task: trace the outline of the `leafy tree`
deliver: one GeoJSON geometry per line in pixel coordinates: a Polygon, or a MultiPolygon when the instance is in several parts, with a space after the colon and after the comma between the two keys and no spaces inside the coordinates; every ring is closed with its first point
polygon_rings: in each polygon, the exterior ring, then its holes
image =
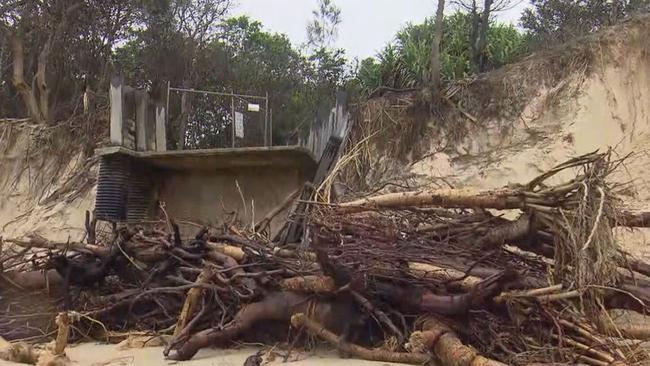
{"type": "Polygon", "coordinates": [[[139,3],[116,0],[45,0],[41,1],[5,1],[0,4],[0,38],[8,55],[6,60],[11,62],[11,71],[3,67],[2,76],[6,90],[17,93],[22,101],[22,108],[14,108],[12,112],[16,114],[25,113],[40,123],[50,123],[69,116],[76,107],[84,88],[97,87],[106,83],[110,65],[111,48],[123,39],[125,33],[134,23],[139,13],[139,3]]]}
{"type": "Polygon", "coordinates": [[[491,19],[495,13],[510,9],[514,0],[483,0],[482,4],[476,0],[455,0],[455,2],[460,8],[465,10],[469,15],[470,20],[468,25],[469,31],[469,42],[470,62],[475,72],[484,72],[488,67],[488,57],[487,53],[488,45],[487,41],[490,30],[490,23],[491,19]]]}
{"type": "Polygon", "coordinates": [[[312,12],[314,18],[307,24],[307,45],[315,49],[330,48],[335,41],[338,35],[337,31],[338,26],[341,22],[341,12],[339,7],[334,4],[332,0],[319,0],[317,9],[312,12]]]}
{"type": "MultiPolygon", "coordinates": [[[[369,93],[381,86],[401,89],[427,86],[430,73],[430,56],[435,22],[429,17],[423,24],[410,24],[397,33],[395,41],[382,50],[375,59],[362,61],[358,76],[363,92],[369,93]]],[[[441,75],[443,80],[452,80],[466,77],[476,72],[472,65],[470,43],[471,15],[461,12],[457,12],[443,19],[443,33],[440,56],[441,60],[441,75]]],[[[486,68],[493,68],[510,62],[526,50],[525,37],[512,26],[493,22],[488,29],[486,57],[486,68]]]]}
{"type": "Polygon", "coordinates": [[[605,0],[531,0],[532,8],[526,9],[521,18],[521,24],[524,29],[528,30],[536,43],[543,46],[561,43],[597,30],[605,26],[614,24],[636,13],[647,12],[650,8],[650,0],[617,0],[613,1],[605,0]]]}
{"type": "MultiPolygon", "coordinates": [[[[198,89],[264,95],[268,91],[274,120],[275,142],[283,143],[311,125],[318,110],[329,106],[337,90],[348,87],[352,72],[342,50],[330,49],[336,37],[336,27],[340,22],[340,10],[330,1],[323,1],[315,14],[313,38],[316,46],[307,54],[294,47],[286,36],[265,31],[260,24],[245,17],[227,18],[232,0],[42,0],[36,1],[0,0],[0,114],[12,116],[28,115],[43,123],[54,123],[78,112],[82,93],[88,89],[105,95],[111,75],[117,72],[123,73],[128,85],[147,88],[164,99],[161,93],[166,83],[198,89]]],[[[172,110],[186,111],[171,121],[168,136],[176,136],[176,146],[208,147],[215,145],[231,125],[229,103],[183,92],[170,100],[172,110]]]]}

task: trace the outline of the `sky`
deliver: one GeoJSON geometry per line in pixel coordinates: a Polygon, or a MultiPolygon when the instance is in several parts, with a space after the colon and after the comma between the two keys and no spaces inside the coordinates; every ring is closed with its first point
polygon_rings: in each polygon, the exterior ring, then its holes
{"type": "MultiPolygon", "coordinates": [[[[437,3],[433,0],[334,0],[341,9],[342,22],[339,28],[339,34],[336,46],[345,49],[347,55],[351,58],[357,57],[361,59],[373,56],[387,44],[391,41],[396,32],[409,22],[420,23],[427,17],[434,14],[437,3]]],[[[247,15],[262,22],[266,30],[287,34],[291,41],[296,45],[304,44],[306,37],[306,25],[312,16],[312,11],[316,8],[317,0],[238,0],[238,6],[233,10],[233,15],[247,15]]],[[[497,20],[516,24],[521,12],[526,6],[528,0],[523,0],[511,9],[498,14],[497,20]]],[[[453,10],[448,8],[446,13],[453,10]]]]}

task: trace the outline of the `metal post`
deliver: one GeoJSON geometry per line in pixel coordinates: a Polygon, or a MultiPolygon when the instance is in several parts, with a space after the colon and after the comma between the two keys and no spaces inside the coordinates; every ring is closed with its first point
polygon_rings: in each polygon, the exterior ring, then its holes
{"type": "Polygon", "coordinates": [[[167,94],[166,107],[165,112],[166,110],[166,117],[165,115],[166,120],[165,121],[167,125],[169,124],[170,108],[169,110],[170,96],[170,89],[171,91],[170,81],[168,81],[167,84],[167,94]]]}
{"type": "Polygon", "coordinates": [[[231,99],[231,126],[232,146],[234,149],[235,145],[235,111],[234,96],[232,96],[231,99]]]}
{"type": "Polygon", "coordinates": [[[268,135],[269,131],[268,126],[268,90],[265,95],[265,106],[264,125],[264,146],[269,146],[268,140],[269,142],[268,135]]]}
{"type": "Polygon", "coordinates": [[[272,141],[273,135],[272,136],[273,126],[273,119],[272,108],[270,111],[270,117],[269,124],[270,128],[269,131],[270,131],[269,138],[270,146],[273,146],[273,139],[272,141]]]}

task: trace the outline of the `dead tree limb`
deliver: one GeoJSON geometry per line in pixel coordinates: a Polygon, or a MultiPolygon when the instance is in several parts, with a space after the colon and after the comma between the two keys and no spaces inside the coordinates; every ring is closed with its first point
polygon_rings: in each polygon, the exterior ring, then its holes
{"type": "Polygon", "coordinates": [[[637,212],[623,211],[615,224],[618,226],[635,227],[650,227],[650,212],[637,212]]]}
{"type": "Polygon", "coordinates": [[[308,276],[295,277],[284,279],[280,282],[280,288],[284,290],[312,293],[334,293],[337,288],[334,282],[334,279],[328,276],[324,276],[306,275],[308,276]]]}
{"type": "Polygon", "coordinates": [[[58,331],[55,343],[54,352],[55,355],[63,355],[65,348],[68,344],[68,340],[70,327],[70,319],[67,312],[62,312],[57,315],[56,319],[56,323],[58,327],[58,331]]]}
{"type": "Polygon", "coordinates": [[[290,194],[277,206],[273,209],[260,220],[255,226],[255,231],[258,231],[268,225],[269,225],[273,218],[289,206],[296,198],[302,190],[302,188],[296,190],[290,194]]]}
{"type": "Polygon", "coordinates": [[[321,338],[342,351],[364,360],[413,364],[423,365],[424,364],[434,365],[432,358],[425,353],[400,353],[377,349],[369,349],[353,344],[342,341],[341,337],[335,334],[317,322],[309,318],[302,313],[298,313],[291,317],[291,325],[296,328],[306,327],[310,333],[321,338]]]}
{"type": "Polygon", "coordinates": [[[357,292],[358,291],[351,290],[350,293],[355,300],[367,311],[375,315],[379,321],[388,327],[394,334],[397,337],[399,345],[403,344],[404,338],[404,334],[399,330],[385,313],[375,306],[367,299],[357,292]]]}
{"type": "Polygon", "coordinates": [[[413,262],[408,262],[408,273],[417,278],[448,282],[455,287],[467,291],[469,291],[482,280],[481,278],[473,275],[465,276],[465,273],[456,269],[444,268],[429,264],[413,262]],[[460,281],[455,281],[454,279],[460,278],[465,277],[460,281]]]}
{"type": "Polygon", "coordinates": [[[63,284],[63,279],[54,269],[43,272],[41,271],[27,271],[23,272],[17,271],[8,271],[0,274],[0,278],[4,279],[11,285],[18,288],[34,290],[39,289],[44,289],[50,286],[59,286],[63,284]]]}
{"type": "Polygon", "coordinates": [[[170,356],[169,359],[180,360],[187,360],[191,358],[201,349],[209,346],[218,342],[229,341],[251,327],[257,322],[261,320],[280,320],[289,321],[296,307],[308,306],[307,296],[284,292],[281,293],[273,293],[261,301],[244,306],[235,316],[231,322],[225,325],[223,329],[219,330],[213,328],[201,331],[191,336],[181,347],[176,349],[176,353],[170,356]]]}
{"type": "Polygon", "coordinates": [[[495,248],[520,240],[528,235],[530,230],[530,217],[524,213],[516,220],[495,227],[491,229],[483,236],[479,240],[477,244],[478,245],[483,248],[495,248]]]}
{"type": "Polygon", "coordinates": [[[224,243],[217,243],[208,241],[206,244],[206,248],[209,250],[218,252],[229,256],[233,258],[238,262],[240,262],[244,260],[246,256],[244,251],[240,247],[226,244],[224,243]]]}
{"type": "Polygon", "coordinates": [[[257,322],[264,320],[273,320],[289,322],[293,314],[302,313],[307,313],[311,314],[328,328],[334,331],[347,332],[351,331],[351,325],[356,324],[359,317],[348,297],[334,299],[330,301],[324,301],[312,300],[310,296],[289,292],[273,292],[260,301],[246,305],[237,313],[231,322],[225,325],[223,329],[207,329],[193,335],[181,347],[175,347],[176,353],[168,358],[178,360],[187,360],[191,358],[202,348],[215,344],[231,340],[250,328],[257,322]]]}
{"type": "Polygon", "coordinates": [[[382,296],[384,296],[393,303],[408,310],[413,310],[423,312],[429,312],[448,315],[453,315],[464,314],[472,308],[476,307],[482,304],[487,300],[499,294],[508,283],[513,282],[517,279],[517,274],[512,271],[502,271],[483,280],[477,284],[469,291],[465,293],[456,295],[438,295],[427,289],[423,288],[408,288],[382,283],[377,284],[377,288],[382,296]]]}
{"type": "MultiPolygon", "coordinates": [[[[205,289],[201,287],[194,287],[189,289],[187,295],[176,324],[173,335],[175,337],[185,328],[191,317],[194,313],[197,305],[205,289]]],[[[195,281],[198,284],[207,284],[213,276],[213,274],[209,267],[205,267],[195,281]]]]}
{"type": "Polygon", "coordinates": [[[465,208],[469,207],[476,208],[510,209],[521,208],[526,201],[520,196],[520,192],[512,189],[505,188],[503,189],[488,191],[476,191],[464,189],[450,189],[428,190],[385,194],[361,199],[340,204],[339,207],[343,212],[358,212],[370,210],[396,208],[403,207],[436,206],[448,208],[465,208]]]}
{"type": "Polygon", "coordinates": [[[4,239],[4,241],[10,243],[26,248],[41,248],[53,250],[65,250],[65,249],[88,253],[101,257],[105,257],[109,255],[109,251],[108,247],[94,245],[75,242],[56,242],[50,241],[37,234],[32,234],[27,236],[28,240],[16,239],[4,239]]]}
{"type": "Polygon", "coordinates": [[[473,349],[463,344],[453,330],[433,317],[427,317],[422,323],[421,331],[412,332],[409,342],[411,352],[426,352],[431,350],[441,361],[444,366],[507,366],[504,363],[486,358],[480,355],[473,349]]]}

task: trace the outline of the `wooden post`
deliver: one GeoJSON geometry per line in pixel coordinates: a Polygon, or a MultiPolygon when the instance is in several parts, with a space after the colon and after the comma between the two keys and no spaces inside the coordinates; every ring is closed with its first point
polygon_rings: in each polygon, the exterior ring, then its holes
{"type": "Polygon", "coordinates": [[[110,99],[110,143],[114,145],[123,146],[123,80],[122,76],[113,76],[110,83],[109,97],[110,99]]]}
{"type": "Polygon", "coordinates": [[[142,90],[137,92],[136,97],[136,149],[139,151],[147,151],[147,126],[148,98],[148,94],[146,90],[142,90]]]}
{"type": "Polygon", "coordinates": [[[167,151],[166,144],[167,143],[166,136],[166,122],[165,124],[166,117],[166,110],[165,106],[161,103],[156,105],[156,151],[167,151]]]}

